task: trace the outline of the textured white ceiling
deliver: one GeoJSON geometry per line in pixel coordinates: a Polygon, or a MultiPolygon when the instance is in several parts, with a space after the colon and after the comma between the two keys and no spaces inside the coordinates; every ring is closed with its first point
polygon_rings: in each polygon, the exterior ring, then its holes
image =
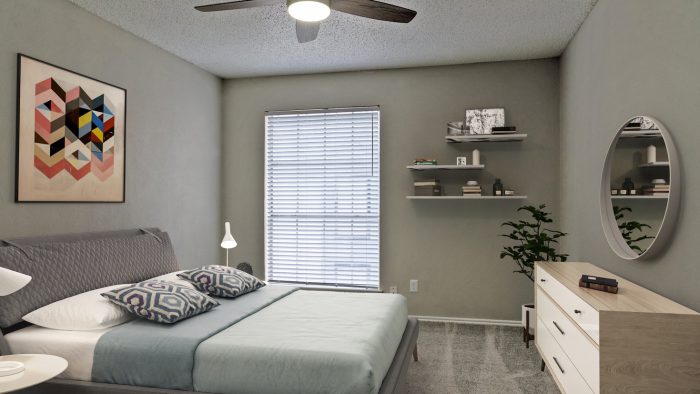
{"type": "Polygon", "coordinates": [[[372,20],[336,12],[322,24],[318,40],[304,44],[297,44],[293,19],[286,14],[286,0],[281,0],[277,6],[212,13],[194,11],[193,6],[220,2],[224,0],[68,0],[92,13],[216,75],[227,78],[407,67],[555,57],[560,55],[594,5],[598,0],[382,0],[390,3],[416,10],[418,14],[410,24],[399,24],[372,20]]]}

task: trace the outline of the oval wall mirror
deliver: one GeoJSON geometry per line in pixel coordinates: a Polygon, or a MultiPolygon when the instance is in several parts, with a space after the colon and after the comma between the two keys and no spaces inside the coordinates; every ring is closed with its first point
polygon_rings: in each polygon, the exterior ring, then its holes
{"type": "Polygon", "coordinates": [[[631,260],[651,257],[662,250],[673,230],[678,211],[680,195],[680,171],[676,150],[670,135],[662,123],[650,116],[636,116],[624,123],[615,136],[607,155],[603,172],[600,197],[602,223],[605,235],[613,251],[623,259],[631,260]]]}

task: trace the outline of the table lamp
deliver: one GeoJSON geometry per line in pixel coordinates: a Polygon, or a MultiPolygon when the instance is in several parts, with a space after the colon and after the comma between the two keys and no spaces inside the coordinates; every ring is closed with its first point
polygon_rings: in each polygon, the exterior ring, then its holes
{"type": "MultiPolygon", "coordinates": [[[[0,296],[6,296],[19,290],[25,286],[31,281],[32,277],[4,268],[0,267],[0,296]]],[[[13,375],[24,371],[24,363],[13,361],[0,361],[0,377],[13,375]]]]}
{"type": "Polygon", "coordinates": [[[233,237],[230,230],[230,222],[225,222],[225,234],[223,239],[221,243],[222,248],[226,249],[226,266],[229,267],[228,259],[229,249],[235,248],[237,245],[237,243],[233,237]]]}

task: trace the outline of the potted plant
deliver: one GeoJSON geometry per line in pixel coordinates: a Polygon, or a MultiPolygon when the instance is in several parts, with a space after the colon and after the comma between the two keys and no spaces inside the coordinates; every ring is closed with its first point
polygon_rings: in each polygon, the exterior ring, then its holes
{"type": "MultiPolygon", "coordinates": [[[[547,205],[543,204],[538,206],[525,206],[518,208],[517,212],[524,211],[530,214],[529,220],[507,221],[501,225],[508,228],[510,232],[500,235],[516,242],[514,245],[505,246],[500,254],[500,259],[510,258],[517,264],[518,269],[512,272],[523,274],[534,283],[534,266],[537,261],[566,261],[568,254],[559,254],[556,248],[559,243],[559,238],[564,237],[566,233],[546,227],[554,221],[550,217],[550,213],[545,211],[547,205]]],[[[534,319],[534,303],[522,304],[522,326],[526,327],[525,315],[529,312],[534,319]]],[[[534,323],[529,326],[529,335],[534,335],[534,323]]]]}

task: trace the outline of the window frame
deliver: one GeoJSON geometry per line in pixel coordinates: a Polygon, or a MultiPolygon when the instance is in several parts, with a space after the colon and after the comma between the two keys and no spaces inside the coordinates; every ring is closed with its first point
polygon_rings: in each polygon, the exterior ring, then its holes
{"type": "Polygon", "coordinates": [[[265,111],[264,128],[264,164],[263,168],[264,176],[264,203],[263,207],[264,225],[263,229],[265,281],[281,285],[289,285],[309,289],[355,291],[381,292],[381,167],[381,112],[379,104],[372,106],[342,107],[336,107],[294,110],[283,110],[265,111]],[[349,286],[345,284],[326,284],[280,281],[270,278],[270,260],[268,255],[269,247],[268,230],[269,226],[268,209],[269,200],[268,191],[268,145],[269,117],[277,115],[353,112],[359,111],[376,111],[377,120],[376,141],[373,145],[376,149],[377,162],[373,164],[378,184],[377,189],[377,279],[376,286],[349,286]]]}

